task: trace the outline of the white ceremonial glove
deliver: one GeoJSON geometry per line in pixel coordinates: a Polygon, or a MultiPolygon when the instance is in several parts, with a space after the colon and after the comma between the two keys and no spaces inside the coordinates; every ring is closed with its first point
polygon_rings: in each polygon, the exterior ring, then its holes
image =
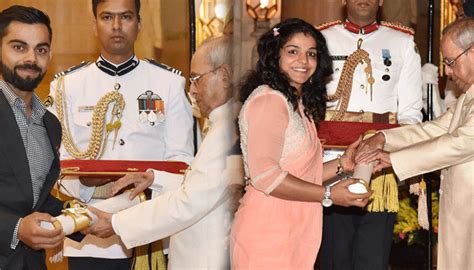
{"type": "Polygon", "coordinates": [[[427,95],[428,83],[433,85],[433,117],[436,118],[440,116],[443,112],[442,102],[439,91],[438,82],[438,67],[430,63],[425,63],[422,68],[422,84],[423,106],[426,113],[427,111],[427,95]]]}
{"type": "Polygon", "coordinates": [[[423,65],[422,70],[422,80],[423,84],[429,84],[438,85],[438,67],[430,63],[427,63],[423,65]]]}

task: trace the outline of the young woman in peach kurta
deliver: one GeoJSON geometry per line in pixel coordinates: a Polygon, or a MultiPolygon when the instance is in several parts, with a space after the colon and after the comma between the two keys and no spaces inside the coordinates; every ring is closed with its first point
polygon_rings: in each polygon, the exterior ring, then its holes
{"type": "Polygon", "coordinates": [[[303,108],[301,103],[298,111],[294,111],[291,105],[281,93],[266,86],[261,86],[254,91],[243,107],[240,115],[241,141],[246,174],[252,179],[252,185],[247,185],[246,191],[236,215],[232,232],[232,256],[233,268],[238,269],[312,269],[321,241],[322,219],[322,208],[320,203],[284,200],[268,195],[282,180],[289,173],[308,182],[322,185],[322,153],[315,126],[303,113],[303,108]]]}
{"type": "MultiPolygon", "coordinates": [[[[324,77],[331,73],[331,61],[324,38],[313,26],[299,19],[288,19],[278,24],[260,38],[258,48],[260,58],[255,71],[251,72],[241,89],[241,100],[245,101],[239,119],[245,173],[248,179],[246,191],[235,217],[234,224],[231,234],[231,265],[233,269],[312,269],[321,242],[322,212],[320,201],[324,198],[323,180],[334,177],[338,167],[338,160],[322,164],[322,150],[317,135],[315,122],[319,122],[324,117],[325,97],[324,77]]],[[[343,206],[365,206],[370,194],[357,195],[350,192],[346,187],[354,181],[344,181],[334,186],[330,195],[334,203],[343,206]]],[[[346,169],[353,168],[353,155],[357,144],[352,144],[340,160],[339,165],[346,169]]]]}

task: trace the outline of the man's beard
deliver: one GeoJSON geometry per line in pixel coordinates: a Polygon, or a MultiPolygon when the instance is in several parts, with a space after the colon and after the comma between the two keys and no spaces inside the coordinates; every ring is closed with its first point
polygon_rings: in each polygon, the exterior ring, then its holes
{"type": "Polygon", "coordinates": [[[26,64],[14,66],[13,71],[1,62],[1,73],[4,80],[18,89],[23,91],[32,92],[39,84],[42,80],[45,75],[45,71],[43,74],[41,68],[34,64],[26,64]],[[17,72],[18,69],[31,69],[39,72],[39,74],[36,78],[32,78],[28,76],[25,78],[20,77],[17,72]]]}

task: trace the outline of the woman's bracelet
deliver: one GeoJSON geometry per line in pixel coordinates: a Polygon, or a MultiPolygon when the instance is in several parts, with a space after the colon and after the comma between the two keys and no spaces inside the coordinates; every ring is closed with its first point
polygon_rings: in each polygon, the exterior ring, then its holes
{"type": "Polygon", "coordinates": [[[336,174],[337,176],[341,176],[345,174],[345,172],[342,164],[341,155],[337,155],[338,164],[337,167],[336,174]]]}

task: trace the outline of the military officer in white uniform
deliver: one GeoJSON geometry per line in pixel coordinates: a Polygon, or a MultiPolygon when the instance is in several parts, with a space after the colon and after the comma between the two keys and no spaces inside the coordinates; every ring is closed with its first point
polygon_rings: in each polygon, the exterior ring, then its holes
{"type": "MultiPolygon", "coordinates": [[[[327,102],[328,111],[341,109],[348,112],[343,116],[351,118],[351,113],[359,113],[357,117],[352,116],[352,120],[371,118],[370,122],[394,122],[398,120],[398,124],[415,124],[422,120],[422,108],[421,63],[413,37],[413,31],[409,28],[398,25],[376,21],[378,11],[384,0],[343,0],[347,13],[347,19],[317,26],[325,36],[333,62],[334,75],[327,85],[328,98],[335,94],[340,80],[345,84],[352,82],[351,90],[347,105],[341,99],[327,102]],[[357,63],[351,79],[348,75],[348,81],[340,78],[345,64],[349,68],[348,57],[358,49],[364,49],[370,59],[370,69],[366,58],[363,64],[357,63]]],[[[354,208],[342,209],[333,206],[325,210],[321,255],[322,269],[387,269],[395,216],[398,209],[397,185],[393,174],[383,174],[371,180],[371,188],[374,192],[371,202],[364,210],[354,208]]],[[[325,150],[325,159],[335,158],[335,154],[325,150]]],[[[332,120],[328,114],[325,120],[332,120]]],[[[337,120],[350,121],[345,118],[337,120]]]]}
{"type": "MultiPolygon", "coordinates": [[[[133,46],[140,28],[139,12],[140,0],[119,0],[109,1],[93,0],[93,9],[96,20],[94,29],[101,43],[101,55],[95,62],[82,64],[68,71],[59,74],[51,84],[50,100],[52,111],[59,115],[67,131],[68,139],[63,142],[61,149],[61,159],[76,158],[114,160],[171,160],[191,163],[193,156],[192,116],[190,104],[185,95],[185,80],[178,71],[150,60],[140,60],[135,56],[133,46]],[[103,149],[91,156],[81,157],[79,152],[85,152],[90,142],[98,138],[90,134],[99,121],[109,133],[102,144],[103,149]],[[120,108],[121,99],[116,97],[106,108],[105,123],[93,118],[94,111],[98,111],[100,107],[99,100],[107,94],[115,91],[122,95],[125,106],[120,108]],[[78,149],[68,146],[70,140],[78,149]]],[[[130,269],[131,250],[126,249],[117,236],[103,239],[88,234],[81,242],[67,240],[65,244],[65,255],[69,257],[69,269],[130,269]]],[[[111,190],[106,188],[109,180],[89,179],[81,179],[81,184],[73,180],[63,181],[67,191],[79,195],[82,201],[92,203],[96,200],[104,197],[111,190]],[[76,189],[72,183],[77,183],[76,189]]]]}
{"type": "MultiPolygon", "coordinates": [[[[357,65],[354,74],[348,111],[353,112],[365,111],[381,114],[389,112],[396,113],[399,124],[414,124],[422,121],[421,82],[421,66],[420,57],[413,39],[413,35],[408,28],[393,24],[374,22],[366,27],[360,28],[349,21],[342,22],[338,21],[327,25],[322,31],[329,44],[329,50],[333,60],[334,73],[331,80],[327,85],[327,92],[329,96],[335,93],[346,58],[357,49],[358,41],[362,40],[361,48],[369,53],[371,61],[374,83],[371,91],[365,71],[366,65],[357,65]]],[[[328,110],[335,110],[339,102],[328,102],[328,110]]]]}

